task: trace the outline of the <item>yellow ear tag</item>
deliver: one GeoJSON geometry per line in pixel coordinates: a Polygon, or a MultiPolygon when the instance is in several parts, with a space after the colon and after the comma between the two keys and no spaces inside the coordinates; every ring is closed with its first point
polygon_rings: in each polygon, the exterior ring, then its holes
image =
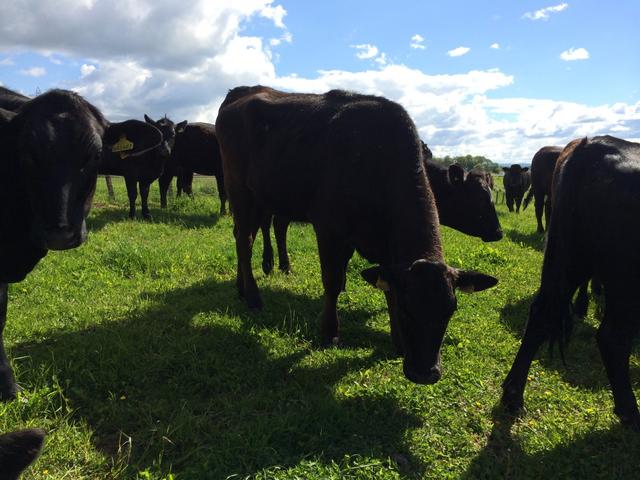
{"type": "Polygon", "coordinates": [[[120,138],[117,143],[115,143],[112,147],[112,152],[116,153],[121,152],[123,152],[131,150],[134,148],[134,143],[127,139],[125,134],[123,134],[120,138]]]}

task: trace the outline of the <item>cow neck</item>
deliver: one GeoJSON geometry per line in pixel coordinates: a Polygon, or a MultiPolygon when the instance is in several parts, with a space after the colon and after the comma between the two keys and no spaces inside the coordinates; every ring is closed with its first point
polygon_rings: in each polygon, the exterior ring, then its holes
{"type": "Polygon", "coordinates": [[[432,191],[437,208],[440,224],[450,225],[450,215],[447,207],[453,203],[455,193],[454,188],[450,181],[447,169],[427,161],[426,166],[428,181],[432,191]]]}
{"type": "Polygon", "coordinates": [[[391,210],[391,227],[390,240],[391,260],[392,264],[402,264],[409,265],[418,259],[425,259],[433,261],[442,261],[441,241],[439,231],[439,221],[433,194],[423,168],[408,174],[402,174],[401,169],[395,169],[394,181],[389,183],[394,186],[395,195],[391,195],[393,202],[391,210]]]}

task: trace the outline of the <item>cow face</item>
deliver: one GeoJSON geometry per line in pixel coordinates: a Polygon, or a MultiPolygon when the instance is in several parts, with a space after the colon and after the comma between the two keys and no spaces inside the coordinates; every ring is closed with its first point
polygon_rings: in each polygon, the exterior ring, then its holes
{"type": "Polygon", "coordinates": [[[503,167],[503,171],[505,172],[504,179],[504,183],[505,187],[517,188],[525,185],[526,182],[524,174],[530,169],[527,167],[522,167],[518,164],[513,164],[509,167],[503,167]]]}
{"type": "Polygon", "coordinates": [[[21,179],[28,197],[31,226],[31,238],[35,246],[46,249],[61,250],[77,247],[87,239],[85,218],[89,211],[97,179],[97,170],[102,158],[103,147],[107,149],[116,144],[123,144],[122,154],[135,156],[160,144],[160,133],[154,128],[138,121],[109,124],[97,109],[73,92],[54,90],[39,96],[28,102],[12,120],[9,126],[15,134],[15,143],[13,147],[21,179]]]}
{"type": "Polygon", "coordinates": [[[500,240],[503,234],[493,201],[491,190],[483,173],[473,171],[467,174],[461,166],[454,164],[449,167],[448,175],[453,188],[448,217],[448,225],[458,230],[473,236],[480,237],[483,241],[488,242],[500,240]]]}
{"type": "Polygon", "coordinates": [[[175,144],[176,135],[183,132],[187,124],[187,121],[183,121],[177,124],[177,125],[169,119],[166,116],[157,121],[153,120],[145,114],[144,117],[146,122],[154,126],[161,132],[163,140],[159,150],[160,155],[166,159],[169,157],[175,144]]]}
{"type": "Polygon", "coordinates": [[[441,262],[434,262],[420,259],[408,267],[372,267],[362,272],[363,278],[372,285],[388,293],[387,297],[392,325],[398,325],[404,356],[403,370],[407,379],[415,383],[428,384],[437,382],[441,377],[440,350],[449,320],[456,309],[457,304],[455,288],[468,292],[480,291],[495,285],[498,281],[493,277],[475,272],[470,272],[452,268],[441,262]]]}

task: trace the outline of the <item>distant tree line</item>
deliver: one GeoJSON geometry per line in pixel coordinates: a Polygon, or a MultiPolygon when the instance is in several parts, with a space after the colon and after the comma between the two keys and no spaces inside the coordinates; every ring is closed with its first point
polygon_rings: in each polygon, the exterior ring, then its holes
{"type": "Polygon", "coordinates": [[[433,157],[433,162],[446,166],[457,163],[467,170],[470,170],[474,168],[479,168],[485,171],[493,173],[498,173],[502,171],[500,165],[483,156],[464,155],[466,156],[454,156],[456,157],[446,156],[442,158],[438,157],[433,157]]]}

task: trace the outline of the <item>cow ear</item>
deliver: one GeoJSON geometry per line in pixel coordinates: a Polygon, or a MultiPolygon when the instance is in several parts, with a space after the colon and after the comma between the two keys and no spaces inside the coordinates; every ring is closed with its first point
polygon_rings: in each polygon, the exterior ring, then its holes
{"type": "Polygon", "coordinates": [[[389,275],[386,273],[384,268],[380,266],[376,266],[363,270],[361,273],[362,277],[371,285],[381,290],[385,291],[389,291],[391,288],[389,275]]]}
{"type": "Polygon", "coordinates": [[[524,172],[525,172],[529,170],[529,167],[525,167],[521,169],[523,173],[524,172]]]}
{"type": "Polygon", "coordinates": [[[185,129],[187,125],[188,121],[185,120],[177,124],[175,128],[175,132],[178,133],[182,133],[185,129]]]}
{"type": "Polygon", "coordinates": [[[493,287],[498,283],[498,279],[489,275],[473,271],[458,270],[454,268],[453,273],[456,288],[467,293],[471,293],[484,290],[493,287]]]}
{"type": "Polygon", "coordinates": [[[458,164],[451,164],[448,169],[449,177],[450,181],[452,185],[459,186],[464,183],[464,178],[465,172],[463,168],[458,164]]]}
{"type": "Polygon", "coordinates": [[[155,121],[152,119],[146,114],[144,114],[144,116],[145,122],[154,126],[157,126],[155,121]]]}
{"type": "Polygon", "coordinates": [[[152,149],[157,147],[162,141],[162,134],[154,125],[136,120],[128,120],[124,122],[110,124],[103,136],[103,143],[110,151],[119,153],[123,156],[132,156],[139,155],[152,149]]]}

